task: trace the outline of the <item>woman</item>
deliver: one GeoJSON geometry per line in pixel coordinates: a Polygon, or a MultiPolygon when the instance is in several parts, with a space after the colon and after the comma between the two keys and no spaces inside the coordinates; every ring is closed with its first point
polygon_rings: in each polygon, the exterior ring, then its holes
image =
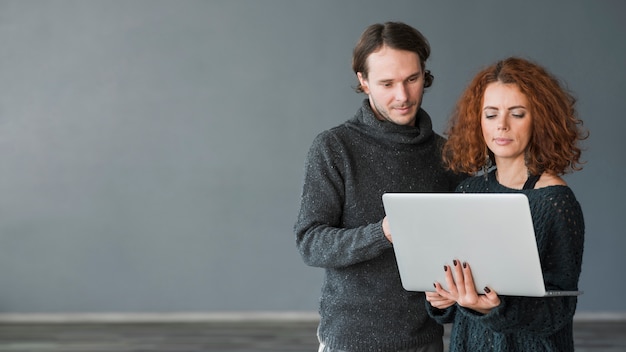
{"type": "MultiPolygon", "coordinates": [[[[576,116],[575,99],[541,66],[521,58],[508,58],[484,69],[474,78],[459,100],[447,131],[448,139],[443,150],[445,163],[451,170],[477,175],[462,182],[457,188],[457,192],[525,193],[529,200],[546,288],[550,290],[577,290],[582,261],[584,234],[584,223],[581,208],[572,191],[560,176],[566,173],[581,169],[579,141],[588,137],[581,129],[582,123],[576,116]]],[[[545,298],[501,296],[488,287],[479,296],[473,283],[470,263],[463,263],[451,257],[453,265],[444,267],[449,291],[444,290],[440,283],[435,283],[436,292],[426,293],[428,313],[440,323],[453,323],[449,351],[573,351],[573,321],[577,300],[575,296],[545,298]]]]}

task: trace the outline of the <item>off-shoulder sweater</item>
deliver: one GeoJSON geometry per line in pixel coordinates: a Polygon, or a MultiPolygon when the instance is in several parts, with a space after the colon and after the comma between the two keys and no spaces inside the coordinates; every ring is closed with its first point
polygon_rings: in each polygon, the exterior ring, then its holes
{"type": "MultiPolygon", "coordinates": [[[[440,323],[453,323],[450,340],[450,351],[505,351],[509,352],[520,351],[528,352],[545,351],[565,352],[574,350],[573,331],[573,319],[578,299],[574,296],[567,296],[543,298],[506,296],[500,296],[501,304],[486,315],[455,305],[444,310],[436,309],[426,303],[430,315],[440,323]]],[[[482,176],[472,177],[458,185],[457,192],[479,193],[488,192],[506,193],[521,192],[528,196],[545,284],[547,290],[578,290],[578,281],[581,270],[584,241],[584,222],[581,208],[570,187],[560,185],[528,190],[516,190],[505,187],[496,181],[495,170],[489,173],[487,180],[482,176]]]]}

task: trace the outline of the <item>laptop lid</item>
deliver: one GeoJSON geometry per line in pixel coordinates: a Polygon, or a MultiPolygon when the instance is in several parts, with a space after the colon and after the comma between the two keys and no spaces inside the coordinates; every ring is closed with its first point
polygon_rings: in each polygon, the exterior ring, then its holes
{"type": "Polygon", "coordinates": [[[453,258],[470,264],[478,293],[484,293],[483,288],[488,286],[501,295],[532,296],[539,297],[549,295],[575,295],[581,292],[562,291],[547,293],[545,289],[529,205],[527,197],[520,193],[387,193],[382,198],[389,224],[401,279],[404,288],[409,291],[434,291],[433,283],[437,281],[447,290],[443,266],[452,264],[453,258]]]}

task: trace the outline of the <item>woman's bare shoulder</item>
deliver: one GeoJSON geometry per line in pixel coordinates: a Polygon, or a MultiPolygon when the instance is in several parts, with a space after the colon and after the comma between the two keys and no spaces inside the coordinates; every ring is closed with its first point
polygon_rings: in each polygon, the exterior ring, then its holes
{"type": "Polygon", "coordinates": [[[536,184],[535,189],[540,188],[552,186],[567,186],[567,183],[560,177],[554,174],[548,173],[549,172],[544,172],[536,184]]]}

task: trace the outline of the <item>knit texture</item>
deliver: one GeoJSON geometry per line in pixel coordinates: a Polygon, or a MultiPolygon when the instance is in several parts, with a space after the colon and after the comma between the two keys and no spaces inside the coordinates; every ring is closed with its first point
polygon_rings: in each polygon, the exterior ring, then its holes
{"type": "Polygon", "coordinates": [[[321,319],[318,331],[320,340],[328,347],[348,351],[394,351],[420,346],[441,338],[443,330],[425,311],[425,294],[405,291],[401,285],[393,248],[382,232],[382,220],[385,215],[381,195],[386,192],[452,192],[461,178],[442,169],[441,150],[444,139],[433,132],[430,118],[424,110],[419,111],[416,127],[400,126],[376,119],[366,98],[354,118],[341,125],[321,133],[315,139],[307,156],[300,212],[294,228],[297,246],[305,264],[325,268],[319,311],[321,319]]]}
{"type": "MultiPolygon", "coordinates": [[[[573,318],[576,308],[577,300],[576,296],[542,298],[526,297],[500,296],[501,304],[486,315],[456,305],[444,310],[435,309],[427,303],[429,314],[441,323],[453,323],[450,344],[450,351],[504,351],[513,352],[556,351],[561,352],[574,351],[573,332],[573,318]]],[[[581,208],[570,188],[566,186],[553,186],[521,191],[504,187],[497,182],[494,170],[488,174],[488,180],[481,176],[471,178],[461,183],[456,191],[472,193],[482,193],[486,192],[503,193],[521,192],[528,196],[545,284],[547,290],[577,290],[582,261],[584,242],[584,222],[581,208]]]]}

